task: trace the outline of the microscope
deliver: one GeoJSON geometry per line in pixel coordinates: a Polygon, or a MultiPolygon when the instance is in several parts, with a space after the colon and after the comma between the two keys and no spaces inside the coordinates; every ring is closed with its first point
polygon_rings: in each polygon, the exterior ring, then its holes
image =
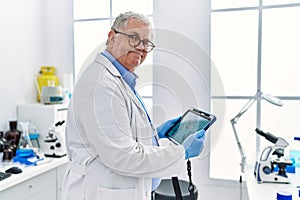
{"type": "Polygon", "coordinates": [[[55,125],[50,127],[48,131],[48,135],[46,136],[44,140],[45,146],[45,150],[44,154],[46,158],[47,157],[59,158],[67,155],[65,144],[64,129],[58,129],[65,123],[64,119],[63,121],[58,121],[55,125]]]}
{"type": "Polygon", "coordinates": [[[290,183],[290,181],[286,173],[286,168],[288,165],[292,165],[292,161],[289,159],[284,158],[284,148],[286,148],[289,144],[287,141],[280,137],[275,136],[270,133],[266,133],[261,130],[257,128],[255,129],[256,133],[264,137],[269,141],[275,145],[271,146],[267,146],[261,153],[255,164],[254,171],[254,175],[258,183],[268,182],[275,183],[290,183]],[[278,171],[274,169],[277,165],[278,171]]]}

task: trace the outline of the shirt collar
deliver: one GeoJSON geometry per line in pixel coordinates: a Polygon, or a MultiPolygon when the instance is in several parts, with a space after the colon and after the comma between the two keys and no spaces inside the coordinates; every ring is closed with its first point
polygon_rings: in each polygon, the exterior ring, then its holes
{"type": "Polygon", "coordinates": [[[106,50],[104,50],[101,54],[107,58],[116,68],[118,70],[122,77],[132,90],[133,91],[135,92],[136,79],[139,77],[136,74],[132,73],[129,71],[119,62],[106,50]]]}

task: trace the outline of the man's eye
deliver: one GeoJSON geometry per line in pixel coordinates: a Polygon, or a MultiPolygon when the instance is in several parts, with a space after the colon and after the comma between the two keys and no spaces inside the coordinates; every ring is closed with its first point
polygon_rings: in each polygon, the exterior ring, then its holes
{"type": "Polygon", "coordinates": [[[150,45],[151,44],[147,41],[143,41],[143,46],[145,47],[149,47],[150,45]]]}
{"type": "Polygon", "coordinates": [[[139,41],[139,37],[134,35],[131,36],[133,37],[131,37],[133,41],[139,41]]]}

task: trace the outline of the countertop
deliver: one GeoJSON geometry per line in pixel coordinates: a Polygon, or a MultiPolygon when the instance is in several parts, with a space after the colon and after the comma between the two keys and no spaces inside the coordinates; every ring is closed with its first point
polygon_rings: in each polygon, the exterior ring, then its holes
{"type": "Polygon", "coordinates": [[[67,156],[65,156],[61,158],[50,158],[46,157],[43,161],[39,161],[37,165],[35,166],[28,166],[17,163],[9,162],[4,162],[0,163],[0,170],[1,172],[5,172],[5,170],[13,166],[16,166],[22,169],[22,173],[18,174],[13,174],[9,177],[1,181],[0,182],[0,192],[8,188],[27,180],[38,175],[46,172],[52,169],[56,168],[65,164],[69,161],[68,160],[67,156]]]}
{"type": "Polygon", "coordinates": [[[296,168],[296,173],[287,173],[288,177],[289,177],[291,182],[289,183],[257,183],[253,173],[253,170],[248,169],[246,172],[246,182],[249,200],[275,200],[277,195],[277,192],[282,191],[288,192],[292,194],[293,199],[298,199],[299,192],[300,188],[299,189],[300,183],[300,168],[296,168]]]}

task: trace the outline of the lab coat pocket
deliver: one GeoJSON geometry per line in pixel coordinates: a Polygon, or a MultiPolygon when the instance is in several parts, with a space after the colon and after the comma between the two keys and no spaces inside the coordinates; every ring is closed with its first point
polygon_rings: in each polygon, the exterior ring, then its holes
{"type": "Polygon", "coordinates": [[[136,189],[112,189],[108,188],[98,187],[97,190],[97,200],[111,200],[115,199],[132,200],[138,200],[138,190],[136,189]]]}

